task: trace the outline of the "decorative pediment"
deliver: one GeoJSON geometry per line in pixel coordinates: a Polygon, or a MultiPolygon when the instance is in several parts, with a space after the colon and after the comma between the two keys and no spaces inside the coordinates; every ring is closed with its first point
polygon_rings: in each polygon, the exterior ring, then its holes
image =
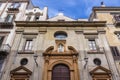
{"type": "Polygon", "coordinates": [[[14,74],[12,75],[17,74],[22,74],[31,75],[32,73],[30,70],[23,66],[21,66],[17,67],[17,68],[12,70],[10,73],[10,74],[14,74]]]}
{"type": "Polygon", "coordinates": [[[54,48],[54,46],[51,46],[47,48],[43,54],[47,54],[53,52],[54,48]]]}
{"type": "MultiPolygon", "coordinates": [[[[65,49],[64,50],[63,52],[57,52],[59,51],[55,49],[54,50],[54,46],[51,46],[47,48],[43,54],[45,57],[46,55],[53,56],[63,56],[61,55],[66,56],[78,55],[78,53],[76,49],[71,46],[69,46],[67,47],[68,49],[67,50],[65,49]]],[[[64,46],[63,44],[63,48],[65,48],[66,48],[65,44],[64,46]]],[[[56,48],[58,49],[58,47],[56,48]]],[[[58,45],[59,45],[59,44],[58,43],[58,45]]]]}
{"type": "Polygon", "coordinates": [[[91,75],[100,74],[111,74],[111,71],[101,66],[99,66],[97,67],[91,71],[90,72],[91,75]]]}
{"type": "Polygon", "coordinates": [[[68,48],[71,53],[78,54],[77,50],[71,46],[68,46],[68,48]]]}

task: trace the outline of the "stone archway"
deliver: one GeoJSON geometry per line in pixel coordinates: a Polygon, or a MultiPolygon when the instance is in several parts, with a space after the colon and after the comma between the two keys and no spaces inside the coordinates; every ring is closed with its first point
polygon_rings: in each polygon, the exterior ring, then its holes
{"type": "Polygon", "coordinates": [[[45,65],[44,70],[44,75],[43,73],[44,77],[43,75],[44,79],[42,80],[52,80],[52,76],[53,78],[52,73],[52,72],[54,68],[54,66],[58,65],[59,64],[63,64],[67,66],[68,66],[70,73],[70,80],[79,80],[78,63],[77,64],[78,60],[77,62],[78,58],[77,59],[78,55],[78,52],[71,46],[68,47],[68,51],[67,51],[60,53],[59,53],[55,50],[54,49],[53,45],[52,47],[47,48],[45,52],[43,54],[45,61],[44,67],[45,65]]]}

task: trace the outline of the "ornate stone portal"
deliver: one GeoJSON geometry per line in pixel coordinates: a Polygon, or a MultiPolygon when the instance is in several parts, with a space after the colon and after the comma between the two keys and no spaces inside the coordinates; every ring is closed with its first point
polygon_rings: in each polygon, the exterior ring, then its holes
{"type": "Polygon", "coordinates": [[[66,42],[63,41],[56,41],[58,43],[57,45],[58,47],[59,43],[60,42],[60,44],[63,44],[66,49],[65,48],[63,52],[60,52],[52,46],[51,46],[48,48],[46,50],[43,54],[45,60],[44,69],[44,79],[42,80],[56,80],[54,79],[61,80],[79,80],[78,63],[77,64],[78,57],[77,59],[78,55],[78,52],[71,46],[65,47],[64,43],[66,42]],[[53,69],[57,69],[57,73],[55,70],[55,75],[53,69]],[[68,70],[65,69],[65,66],[69,67],[68,68],[68,70]],[[60,67],[61,66],[63,67],[60,67]],[[64,74],[65,73],[67,74],[64,74]]]}

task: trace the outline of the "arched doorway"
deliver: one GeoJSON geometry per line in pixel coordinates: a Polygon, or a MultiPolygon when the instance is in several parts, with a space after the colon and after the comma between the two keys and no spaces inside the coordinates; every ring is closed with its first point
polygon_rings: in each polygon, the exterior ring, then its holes
{"type": "Polygon", "coordinates": [[[63,64],[58,64],[54,66],[52,70],[52,80],[70,80],[70,71],[69,67],[63,64]]]}

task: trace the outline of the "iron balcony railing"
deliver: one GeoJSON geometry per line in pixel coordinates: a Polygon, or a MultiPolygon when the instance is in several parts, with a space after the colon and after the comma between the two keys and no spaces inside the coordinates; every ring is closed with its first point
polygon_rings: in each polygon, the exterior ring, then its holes
{"type": "Polygon", "coordinates": [[[13,20],[8,22],[8,20],[7,22],[5,18],[0,18],[0,28],[10,29],[13,28],[13,20]]]}
{"type": "Polygon", "coordinates": [[[8,12],[13,12],[17,11],[18,13],[19,9],[20,8],[14,7],[9,7],[8,10],[8,12]]]}
{"type": "Polygon", "coordinates": [[[10,52],[11,48],[9,44],[2,44],[0,47],[0,54],[2,53],[5,54],[3,53],[8,54],[10,52]]]}

